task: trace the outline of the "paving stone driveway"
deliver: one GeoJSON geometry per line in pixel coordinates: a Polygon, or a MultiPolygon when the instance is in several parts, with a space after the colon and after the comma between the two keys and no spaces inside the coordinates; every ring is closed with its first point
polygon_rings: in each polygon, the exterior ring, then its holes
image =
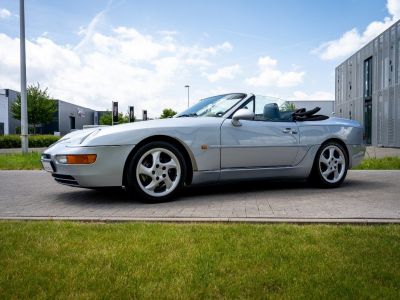
{"type": "Polygon", "coordinates": [[[350,171],[344,185],[340,188],[328,190],[311,187],[302,182],[271,182],[239,183],[226,185],[194,187],[186,189],[181,197],[172,202],[157,204],[143,204],[127,196],[123,191],[96,191],[63,186],[54,182],[50,175],[42,171],[0,171],[0,218],[37,219],[123,220],[206,221],[243,221],[274,222],[281,221],[312,222],[400,222],[400,171],[350,171]]]}

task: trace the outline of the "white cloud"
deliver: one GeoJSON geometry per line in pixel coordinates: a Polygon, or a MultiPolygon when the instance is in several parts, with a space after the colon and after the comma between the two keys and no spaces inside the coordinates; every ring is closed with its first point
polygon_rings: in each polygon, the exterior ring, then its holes
{"type": "Polygon", "coordinates": [[[386,6],[391,17],[387,17],[382,21],[375,21],[370,23],[361,34],[358,29],[354,28],[344,33],[340,38],[323,43],[317,48],[312,51],[312,53],[317,54],[322,60],[331,60],[345,57],[354,53],[389,27],[400,18],[400,0],[388,0],[388,1],[386,6]]]}
{"type": "Polygon", "coordinates": [[[228,66],[220,68],[214,73],[209,74],[207,73],[203,73],[203,75],[207,77],[207,78],[210,82],[214,82],[218,81],[222,79],[234,79],[236,75],[240,73],[241,69],[239,65],[237,63],[236,65],[228,66]]]}
{"type": "Polygon", "coordinates": [[[0,19],[4,19],[8,18],[12,15],[10,11],[4,8],[0,8],[0,19]]]}
{"type": "Polygon", "coordinates": [[[88,43],[95,33],[96,27],[102,20],[103,19],[105,14],[108,9],[108,6],[107,8],[98,13],[91,21],[88,25],[87,27],[81,27],[78,33],[78,34],[83,36],[82,40],[76,45],[75,49],[78,49],[84,46],[88,43]]]}
{"type": "Polygon", "coordinates": [[[398,19],[400,16],[400,1],[396,0],[388,0],[386,6],[390,14],[394,19],[398,19]]]}
{"type": "Polygon", "coordinates": [[[156,32],[160,34],[160,35],[169,36],[174,36],[178,34],[178,32],[173,30],[161,30],[156,32]]]}
{"type": "MultiPolygon", "coordinates": [[[[95,26],[103,19],[98,14],[87,27],[81,31],[82,39],[76,47],[57,43],[47,36],[43,35],[34,40],[26,40],[27,54],[27,75],[29,84],[38,82],[44,87],[48,87],[51,95],[56,98],[92,108],[103,110],[111,107],[111,101],[119,101],[121,110],[125,110],[129,105],[134,105],[137,112],[147,109],[151,118],[158,116],[163,108],[170,107],[178,111],[185,108],[186,93],[183,87],[191,76],[201,75],[211,66],[221,53],[232,50],[232,45],[228,42],[205,46],[182,44],[174,40],[144,34],[133,28],[117,27],[107,34],[98,31],[95,26]]],[[[19,90],[19,40],[0,32],[0,87],[19,90]]]]}
{"type": "Polygon", "coordinates": [[[303,91],[296,91],[293,93],[293,97],[290,97],[290,99],[295,100],[331,100],[335,99],[335,97],[332,93],[324,91],[318,91],[310,93],[307,93],[303,91]]]}
{"type": "Polygon", "coordinates": [[[296,86],[303,82],[303,78],[306,72],[300,71],[296,71],[296,68],[291,71],[285,72],[282,71],[277,68],[278,61],[268,56],[258,58],[258,63],[260,71],[259,75],[249,78],[245,80],[248,85],[253,86],[259,87],[264,86],[287,87],[296,86]]]}
{"type": "Polygon", "coordinates": [[[233,47],[229,42],[225,42],[217,46],[211,47],[204,49],[207,53],[214,55],[221,51],[232,51],[233,47]]]}

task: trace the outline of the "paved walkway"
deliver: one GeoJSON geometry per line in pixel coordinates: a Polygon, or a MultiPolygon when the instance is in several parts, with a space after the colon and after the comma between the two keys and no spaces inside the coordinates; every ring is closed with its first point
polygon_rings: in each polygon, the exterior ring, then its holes
{"type": "Polygon", "coordinates": [[[238,221],[261,222],[386,222],[400,223],[400,171],[350,171],[347,179],[342,187],[328,190],[311,187],[302,182],[261,182],[187,188],[182,196],[172,202],[157,204],[144,204],[130,198],[122,191],[96,191],[63,186],[54,182],[50,175],[42,171],[0,171],[0,219],[61,219],[84,220],[149,220],[172,221],[238,221]]]}
{"type": "MultiPolygon", "coordinates": [[[[5,149],[0,149],[0,154],[15,153],[21,153],[21,148],[9,148],[5,149]]],[[[42,152],[46,150],[46,148],[28,148],[29,152],[42,152]]]]}
{"type": "Polygon", "coordinates": [[[400,148],[385,148],[369,146],[367,148],[365,157],[368,158],[376,158],[389,157],[400,156],[400,148]]]}

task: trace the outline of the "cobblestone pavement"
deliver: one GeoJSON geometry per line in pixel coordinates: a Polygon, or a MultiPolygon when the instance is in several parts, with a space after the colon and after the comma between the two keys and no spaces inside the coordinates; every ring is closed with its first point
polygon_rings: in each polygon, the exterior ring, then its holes
{"type": "Polygon", "coordinates": [[[187,188],[179,198],[172,202],[156,204],[144,204],[128,197],[123,191],[115,190],[96,191],[63,186],[54,182],[51,176],[43,171],[0,171],[0,219],[48,219],[105,220],[150,220],[173,221],[242,221],[265,222],[373,222],[400,222],[400,171],[350,171],[346,180],[342,187],[335,189],[320,189],[312,187],[303,182],[269,182],[241,183],[187,188]]]}

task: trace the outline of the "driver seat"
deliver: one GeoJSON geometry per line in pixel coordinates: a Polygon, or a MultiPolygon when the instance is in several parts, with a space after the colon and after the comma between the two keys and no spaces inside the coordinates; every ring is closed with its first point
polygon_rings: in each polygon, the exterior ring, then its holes
{"type": "Polygon", "coordinates": [[[278,121],[281,119],[278,105],[275,103],[269,103],[264,106],[263,115],[263,116],[265,120],[278,121]]]}

